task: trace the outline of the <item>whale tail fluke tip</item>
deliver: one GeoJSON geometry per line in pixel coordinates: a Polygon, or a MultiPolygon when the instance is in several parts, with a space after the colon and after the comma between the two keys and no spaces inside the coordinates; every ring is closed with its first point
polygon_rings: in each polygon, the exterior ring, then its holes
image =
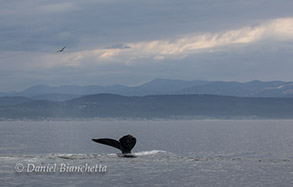
{"type": "Polygon", "coordinates": [[[122,151],[122,154],[127,154],[131,153],[131,151],[135,145],[136,143],[136,138],[133,136],[129,134],[119,139],[119,141],[112,139],[107,138],[97,139],[92,139],[92,141],[106,145],[114,147],[122,151]]]}

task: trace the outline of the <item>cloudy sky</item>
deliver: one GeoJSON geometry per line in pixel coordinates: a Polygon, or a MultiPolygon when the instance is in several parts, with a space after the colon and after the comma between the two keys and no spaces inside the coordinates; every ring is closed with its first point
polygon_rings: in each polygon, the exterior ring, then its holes
{"type": "Polygon", "coordinates": [[[0,0],[0,91],[20,90],[37,84],[60,85],[110,85],[114,84],[135,85],[157,78],[193,80],[222,80],[229,81],[274,80],[293,81],[293,0],[287,0],[156,0],[27,0],[0,0]],[[55,53],[64,46],[68,46],[63,53],[55,53]]]}

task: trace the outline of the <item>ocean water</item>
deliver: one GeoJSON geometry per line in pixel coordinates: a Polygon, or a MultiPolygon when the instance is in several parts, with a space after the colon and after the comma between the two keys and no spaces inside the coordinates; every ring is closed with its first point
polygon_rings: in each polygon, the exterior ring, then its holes
{"type": "Polygon", "coordinates": [[[192,187],[197,186],[238,186],[262,186],[266,187],[273,186],[292,186],[293,182],[293,121],[287,120],[209,120],[165,121],[161,120],[153,121],[125,121],[113,120],[101,121],[0,121],[0,182],[1,186],[134,186],[188,186],[192,187]],[[121,157],[117,149],[96,143],[91,141],[92,138],[112,138],[117,139],[128,134],[133,134],[137,139],[137,143],[132,151],[135,158],[121,157]]]}

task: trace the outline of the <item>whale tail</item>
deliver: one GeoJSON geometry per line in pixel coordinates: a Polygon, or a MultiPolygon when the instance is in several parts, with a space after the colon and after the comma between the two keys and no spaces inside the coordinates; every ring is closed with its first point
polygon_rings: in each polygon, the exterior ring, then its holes
{"type": "Polygon", "coordinates": [[[92,141],[106,145],[108,145],[116,148],[122,151],[122,154],[127,154],[131,153],[131,151],[135,145],[136,143],[136,138],[134,136],[130,135],[126,135],[119,139],[119,141],[112,139],[107,138],[97,139],[92,139],[92,141]]]}

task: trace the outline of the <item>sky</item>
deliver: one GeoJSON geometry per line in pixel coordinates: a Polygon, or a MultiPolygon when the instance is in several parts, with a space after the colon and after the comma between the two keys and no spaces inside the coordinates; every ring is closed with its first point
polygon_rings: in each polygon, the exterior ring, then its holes
{"type": "Polygon", "coordinates": [[[274,80],[293,81],[293,0],[287,0],[156,0],[21,0],[0,0],[0,92],[7,91],[18,91],[37,84],[45,84],[53,86],[66,85],[112,85],[117,84],[130,85],[138,85],[156,78],[192,80],[207,80],[236,81],[245,82],[255,80],[269,81],[274,80]],[[61,53],[55,52],[65,46],[65,50],[61,53]]]}

